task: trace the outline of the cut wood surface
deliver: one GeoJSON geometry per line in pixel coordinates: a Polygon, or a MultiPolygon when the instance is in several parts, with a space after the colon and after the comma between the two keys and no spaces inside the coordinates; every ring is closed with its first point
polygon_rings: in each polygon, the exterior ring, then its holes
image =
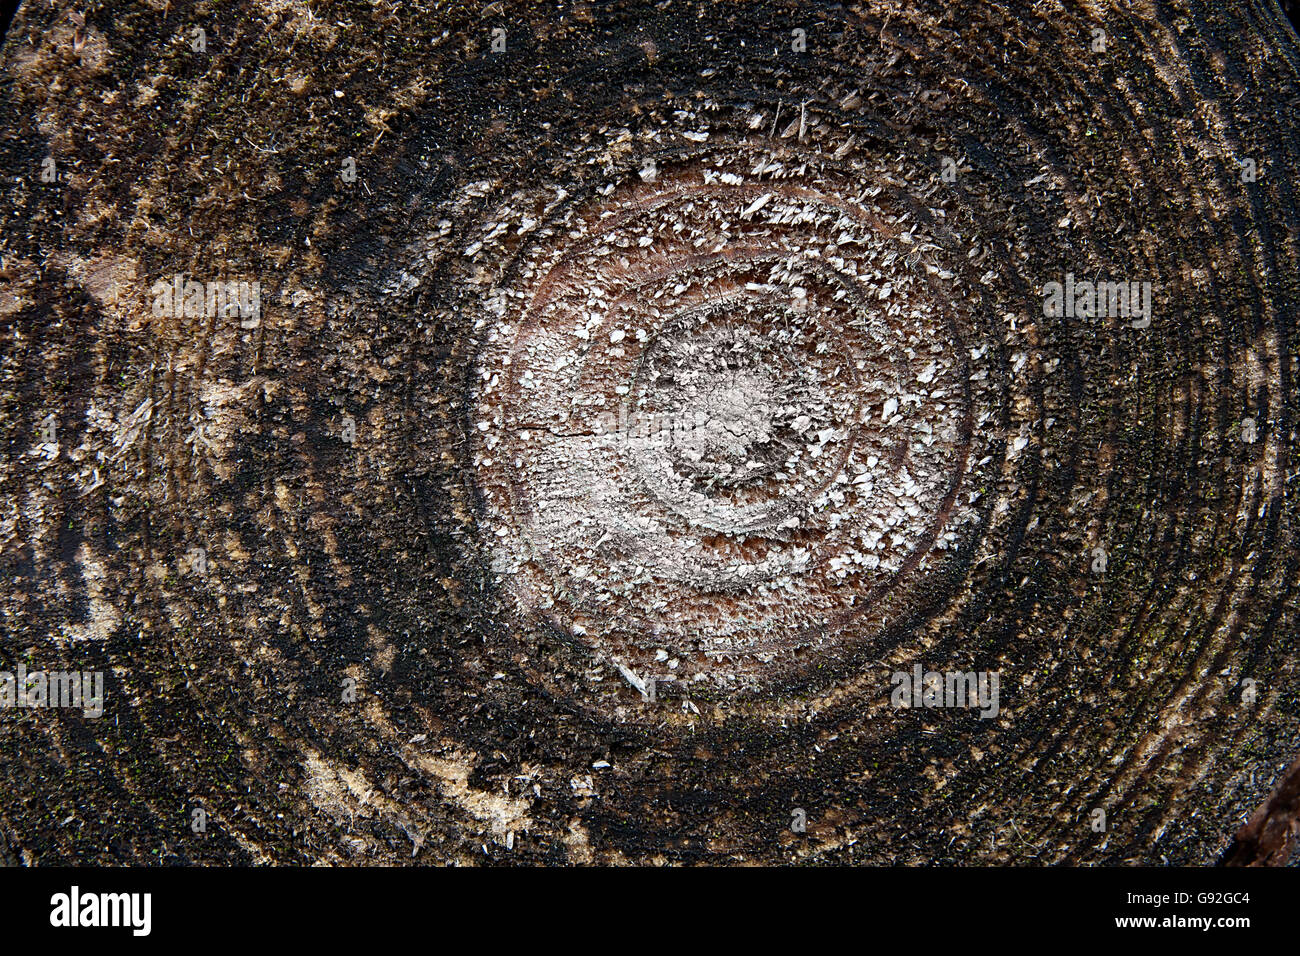
{"type": "Polygon", "coordinates": [[[1274,2],[702,3],[149,2],[76,4],[24,3],[0,52],[0,673],[102,675],[102,713],[28,698],[0,706],[0,863],[1285,864],[1294,851],[1300,719],[1300,526],[1296,342],[1300,309],[1300,41],[1274,2]]]}

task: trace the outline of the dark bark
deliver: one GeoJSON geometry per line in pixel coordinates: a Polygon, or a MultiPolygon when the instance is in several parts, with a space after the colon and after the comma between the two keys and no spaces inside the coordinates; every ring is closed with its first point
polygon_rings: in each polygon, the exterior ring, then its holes
{"type": "Polygon", "coordinates": [[[1225,856],[1224,865],[1229,866],[1281,866],[1286,864],[1295,854],[1297,835],[1300,830],[1300,759],[1287,770],[1273,793],[1237,833],[1225,856]]]}

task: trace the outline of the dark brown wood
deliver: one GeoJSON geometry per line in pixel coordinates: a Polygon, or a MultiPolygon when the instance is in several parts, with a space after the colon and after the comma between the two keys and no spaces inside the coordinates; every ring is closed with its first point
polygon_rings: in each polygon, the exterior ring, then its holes
{"type": "Polygon", "coordinates": [[[1210,2],[465,4],[300,2],[148,3],[24,4],[0,57],[0,670],[100,672],[104,715],[48,707],[0,709],[0,861],[27,863],[516,863],[1211,864],[1224,858],[1279,864],[1291,853],[1300,731],[1296,339],[1300,300],[1299,43],[1276,4],[1210,2]],[[1045,312],[1045,287],[1087,282],[1151,283],[1150,316],[1045,312]],[[916,670],[999,676],[997,708],[931,707],[897,687],[916,670]],[[600,415],[626,406],[658,423],[704,412],[685,432],[612,444],[600,415]]]}

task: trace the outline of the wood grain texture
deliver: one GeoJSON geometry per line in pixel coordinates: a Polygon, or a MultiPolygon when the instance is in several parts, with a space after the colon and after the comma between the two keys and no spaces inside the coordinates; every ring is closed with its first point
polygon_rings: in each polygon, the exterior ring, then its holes
{"type": "Polygon", "coordinates": [[[24,4],[2,49],[0,312],[0,666],[103,671],[106,711],[0,709],[0,861],[33,863],[1215,863],[1300,751],[1296,342],[1300,284],[1300,43],[1275,4],[1198,2],[435,4],[431,3],[24,4]],[[895,706],[892,676],[914,669],[1000,674],[999,711],[895,706]],[[1045,314],[1043,285],[1068,279],[1152,284],[1150,325],[1113,315],[1045,314]],[[159,314],[157,282],[259,282],[256,315],[159,314]],[[605,442],[599,415],[626,410],[655,426],[628,446],[605,442]]]}

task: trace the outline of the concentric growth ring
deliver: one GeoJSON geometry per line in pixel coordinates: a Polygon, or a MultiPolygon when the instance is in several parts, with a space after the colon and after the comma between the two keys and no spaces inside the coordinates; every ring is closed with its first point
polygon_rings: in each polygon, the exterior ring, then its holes
{"type": "Polygon", "coordinates": [[[1202,865],[1214,862],[1294,761],[1300,737],[1299,192],[1300,49],[1274,4],[1208,2],[742,2],[301,4],[232,5],[203,53],[180,35],[217,15],[160,4],[76,5],[23,3],[0,57],[7,106],[0,365],[0,667],[102,673],[105,710],[0,710],[0,864],[755,863],[1202,865]],[[255,317],[159,307],[153,289],[177,283],[261,288],[255,317]],[[921,672],[998,682],[994,701],[908,699],[894,684],[921,672]]]}
{"type": "Polygon", "coordinates": [[[881,180],[853,182],[825,161],[733,143],[663,165],[655,159],[587,205],[566,208],[536,232],[511,282],[489,291],[491,333],[476,372],[474,471],[483,495],[494,565],[525,613],[539,612],[633,675],[665,674],[699,688],[753,689],[772,677],[798,672],[823,654],[882,628],[932,566],[932,552],[958,547],[974,513],[969,475],[973,422],[991,408],[983,365],[988,343],[970,341],[966,297],[930,227],[910,218],[881,180]]]}

